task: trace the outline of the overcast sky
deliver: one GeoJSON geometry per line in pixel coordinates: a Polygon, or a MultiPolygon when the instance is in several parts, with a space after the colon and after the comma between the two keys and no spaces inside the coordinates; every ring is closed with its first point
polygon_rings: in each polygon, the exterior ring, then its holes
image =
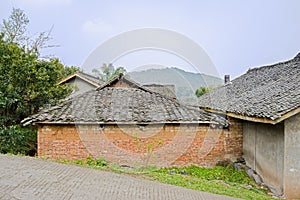
{"type": "MultiPolygon", "coordinates": [[[[61,60],[66,65],[82,66],[85,61],[92,51],[108,40],[122,33],[138,29],[149,28],[158,28],[175,32],[185,36],[200,46],[210,58],[221,78],[225,73],[235,77],[244,73],[250,68],[274,63],[292,58],[300,51],[300,0],[254,0],[248,1],[240,0],[180,1],[148,1],[144,0],[130,1],[98,1],[60,0],[0,0],[0,19],[7,19],[13,7],[23,9],[31,21],[29,30],[32,34],[47,30],[54,26],[52,33],[53,39],[51,43],[60,45],[60,47],[49,50],[44,54],[53,54],[61,60]]],[[[196,71],[186,61],[179,56],[164,51],[139,49],[141,50],[130,53],[115,61],[116,66],[122,65],[130,71],[144,65],[153,64],[179,67],[188,71],[196,71]]]]}

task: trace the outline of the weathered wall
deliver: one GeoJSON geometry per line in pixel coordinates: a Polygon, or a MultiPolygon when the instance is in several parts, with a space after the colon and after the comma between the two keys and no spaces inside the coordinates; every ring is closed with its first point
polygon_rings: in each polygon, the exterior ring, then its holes
{"type": "Polygon", "coordinates": [[[243,122],[243,155],[246,161],[247,165],[258,172],[262,176],[264,180],[267,185],[273,187],[279,194],[283,192],[283,177],[284,137],[284,128],[283,124],[272,125],[268,124],[248,122],[243,122]]]}
{"type": "Polygon", "coordinates": [[[44,156],[48,158],[54,158],[69,159],[73,160],[86,158],[89,154],[81,140],[78,134],[77,130],[74,126],[70,125],[66,126],[38,126],[38,156],[44,156]]]}
{"type": "Polygon", "coordinates": [[[284,125],[285,125],[284,129],[285,133],[284,141],[285,145],[284,152],[285,152],[284,159],[284,190],[285,196],[289,199],[300,199],[300,114],[298,114],[286,120],[284,125]]]}
{"type": "Polygon", "coordinates": [[[38,155],[52,158],[83,159],[90,155],[95,158],[102,157],[109,161],[115,162],[119,164],[134,166],[148,165],[167,166],[176,165],[180,166],[194,164],[204,166],[211,166],[222,160],[227,159],[235,160],[242,155],[242,125],[237,121],[232,120],[232,126],[228,129],[211,128],[204,125],[149,125],[145,126],[129,125],[105,125],[101,127],[97,125],[66,126],[44,125],[39,126],[38,135],[38,155]]]}
{"type": "Polygon", "coordinates": [[[67,82],[70,84],[75,87],[73,91],[70,95],[70,97],[77,96],[75,95],[83,94],[83,93],[96,88],[96,87],[79,78],[74,78],[76,79],[73,79],[67,82]]]}

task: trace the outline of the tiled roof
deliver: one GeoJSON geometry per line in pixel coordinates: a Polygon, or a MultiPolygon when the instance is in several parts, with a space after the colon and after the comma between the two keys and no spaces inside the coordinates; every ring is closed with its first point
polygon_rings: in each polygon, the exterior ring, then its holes
{"type": "Polygon", "coordinates": [[[283,116],[283,115],[300,107],[300,52],[294,59],[269,66],[265,66],[248,70],[249,71],[231,82],[204,95],[199,98],[199,103],[200,107],[205,108],[232,113],[245,116],[263,118],[274,120],[278,119],[283,116]]]}
{"type": "Polygon", "coordinates": [[[176,99],[175,85],[168,85],[152,84],[146,84],[148,85],[143,85],[143,87],[145,87],[155,92],[159,93],[168,97],[176,99]]]}
{"type": "Polygon", "coordinates": [[[227,122],[223,117],[198,109],[192,108],[179,104],[176,100],[162,96],[158,93],[153,92],[133,83],[122,75],[119,76],[98,89],[90,91],[67,100],[59,105],[46,110],[44,110],[37,114],[23,120],[22,124],[39,123],[43,122],[48,123],[119,123],[200,123],[217,124],[227,126],[227,122]],[[114,84],[117,82],[127,82],[132,83],[134,87],[118,87],[114,84]]]}

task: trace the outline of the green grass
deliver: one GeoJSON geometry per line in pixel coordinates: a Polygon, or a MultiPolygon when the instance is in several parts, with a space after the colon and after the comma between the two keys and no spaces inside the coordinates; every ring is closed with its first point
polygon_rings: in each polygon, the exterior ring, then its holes
{"type": "Polygon", "coordinates": [[[264,189],[257,188],[254,182],[248,178],[244,172],[234,170],[230,167],[216,167],[211,169],[192,166],[191,167],[177,168],[175,169],[181,171],[178,175],[178,173],[173,174],[172,168],[159,169],[149,174],[153,179],[165,183],[180,186],[196,190],[202,191],[245,199],[259,199],[263,200],[272,198],[266,194],[266,190],[264,189]],[[188,174],[184,175],[181,174],[185,169],[188,174]]]}
{"type": "Polygon", "coordinates": [[[250,179],[244,171],[240,171],[234,170],[232,166],[225,166],[227,167],[218,166],[211,168],[206,168],[195,166],[189,166],[180,168],[178,167],[165,168],[147,167],[135,169],[131,168],[125,168],[113,163],[109,163],[101,158],[95,160],[89,157],[84,161],[81,160],[75,161],[60,160],[60,162],[79,165],[85,167],[103,170],[130,175],[131,176],[162,182],[163,183],[179,186],[192,189],[216,194],[229,196],[237,198],[263,200],[274,199],[266,194],[266,189],[260,188],[256,185],[254,181],[250,179]]]}
{"type": "Polygon", "coordinates": [[[251,184],[253,183],[249,177],[248,178],[247,174],[242,171],[235,170],[232,166],[228,166],[224,167],[220,166],[216,166],[212,168],[205,168],[192,165],[190,166],[180,168],[176,167],[168,168],[162,168],[156,171],[166,174],[166,173],[171,174],[169,173],[176,174],[186,174],[193,177],[198,178],[209,180],[222,180],[228,182],[233,182],[243,184],[251,184]]]}

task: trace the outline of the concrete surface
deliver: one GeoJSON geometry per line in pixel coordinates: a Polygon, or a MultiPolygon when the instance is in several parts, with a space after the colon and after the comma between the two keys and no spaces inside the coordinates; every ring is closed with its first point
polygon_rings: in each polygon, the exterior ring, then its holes
{"type": "Polygon", "coordinates": [[[60,199],[101,199],[110,200],[117,199],[128,200],[147,199],[152,200],[156,199],[179,200],[210,200],[214,199],[219,200],[230,200],[234,198],[217,195],[164,184],[160,183],[107,172],[96,170],[83,168],[76,166],[68,165],[27,157],[0,155],[0,200],[33,199],[47,199],[51,200],[60,199]]]}
{"type": "Polygon", "coordinates": [[[283,124],[279,124],[275,125],[259,123],[249,122],[243,122],[243,156],[246,160],[246,164],[256,171],[260,175],[261,175],[265,183],[270,187],[275,188],[277,196],[283,194],[283,175],[284,153],[284,129],[283,124]]]}
{"type": "Polygon", "coordinates": [[[289,118],[285,121],[284,128],[285,133],[284,142],[285,143],[284,147],[284,154],[285,152],[284,161],[284,192],[285,196],[289,199],[300,199],[300,155],[300,114],[298,114],[294,116],[289,118]]]}
{"type": "Polygon", "coordinates": [[[68,83],[74,87],[76,88],[72,90],[74,91],[69,95],[69,97],[73,97],[88,91],[96,88],[96,86],[92,85],[85,81],[84,81],[81,79],[77,77],[76,78],[68,81],[68,83]]]}

